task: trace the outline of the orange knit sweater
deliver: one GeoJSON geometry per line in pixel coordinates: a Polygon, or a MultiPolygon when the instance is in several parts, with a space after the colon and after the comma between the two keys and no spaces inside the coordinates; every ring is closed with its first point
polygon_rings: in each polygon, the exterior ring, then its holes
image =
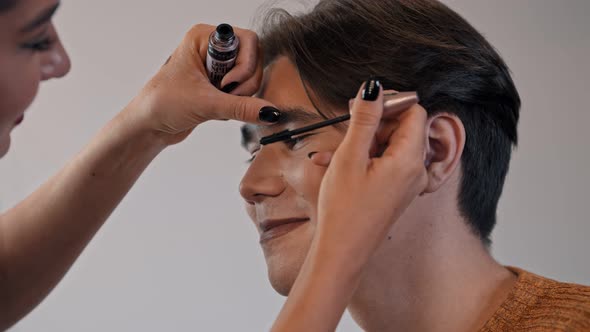
{"type": "Polygon", "coordinates": [[[545,331],[590,332],[590,286],[584,286],[575,284],[559,282],[536,275],[517,268],[508,268],[519,277],[517,282],[507,298],[493,316],[479,332],[515,331],[545,331]]]}

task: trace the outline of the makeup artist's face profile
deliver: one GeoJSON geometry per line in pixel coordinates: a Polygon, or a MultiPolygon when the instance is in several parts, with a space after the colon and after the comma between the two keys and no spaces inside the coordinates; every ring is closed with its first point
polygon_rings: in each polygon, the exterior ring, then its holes
{"type": "MultiPolygon", "coordinates": [[[[268,127],[247,125],[243,129],[246,149],[252,154],[253,159],[240,184],[240,192],[245,201],[247,212],[260,233],[260,241],[268,268],[269,278],[276,291],[284,295],[288,294],[308,251],[316,225],[316,212],[319,189],[325,169],[312,163],[308,156],[311,151],[334,151],[343,139],[344,132],[331,126],[314,131],[293,141],[273,143],[262,147],[258,143],[261,137],[286,129],[293,129],[324,120],[316,110],[306,91],[295,67],[286,57],[282,57],[266,68],[263,85],[258,96],[271,102],[281,110],[281,122],[268,127]]],[[[344,113],[348,110],[330,110],[334,112],[344,113]]]]}
{"type": "Polygon", "coordinates": [[[53,15],[59,4],[59,0],[17,0],[15,5],[11,8],[0,12],[0,157],[6,154],[10,145],[10,134],[15,127],[23,121],[24,113],[31,103],[36,95],[41,81],[64,76],[70,70],[70,61],[59,39],[55,28],[52,22],[53,15]]]}

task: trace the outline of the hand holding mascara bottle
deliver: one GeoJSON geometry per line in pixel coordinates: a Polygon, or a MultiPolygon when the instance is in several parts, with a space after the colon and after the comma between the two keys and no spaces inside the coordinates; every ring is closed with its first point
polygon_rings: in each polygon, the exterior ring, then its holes
{"type": "MultiPolygon", "coordinates": [[[[58,173],[27,198],[9,210],[0,214],[0,272],[2,281],[0,285],[0,332],[8,329],[38,305],[55,286],[150,163],[168,146],[182,142],[201,124],[210,120],[232,119],[263,125],[279,121],[270,102],[257,98],[239,96],[246,95],[251,96],[258,90],[261,82],[263,66],[256,34],[250,30],[197,24],[188,31],[180,44],[140,92],[93,138],[91,142],[58,173]],[[232,93],[224,93],[210,83],[206,68],[209,39],[212,33],[217,40],[231,44],[225,50],[213,47],[211,52],[217,57],[210,63],[218,81],[223,77],[231,83],[235,82],[232,93]],[[241,39],[241,54],[237,55],[237,36],[241,39]]],[[[40,42],[18,48],[19,52],[3,52],[0,64],[0,140],[0,157],[9,151],[11,130],[24,121],[24,113],[32,102],[41,81],[66,75],[70,67],[69,58],[56,34],[52,42],[40,42]],[[15,86],[10,72],[20,78],[15,86]],[[36,60],[22,62],[22,58],[36,60]]],[[[47,5],[45,1],[19,1],[18,9],[2,13],[0,44],[4,47],[21,38],[15,23],[22,19],[22,8],[43,14],[40,22],[53,30],[50,19],[60,3],[56,3],[49,8],[33,8],[47,5]]],[[[7,7],[0,1],[0,12],[7,7]]]]}
{"type": "Polygon", "coordinates": [[[175,144],[185,139],[195,127],[206,121],[230,119],[263,125],[278,121],[278,111],[270,102],[257,98],[251,97],[259,88],[262,79],[263,65],[257,36],[255,32],[224,24],[217,26],[198,24],[187,33],[179,46],[131,104],[129,108],[141,110],[134,112],[133,117],[141,119],[135,122],[147,121],[154,131],[165,137],[168,144],[175,144]]]}

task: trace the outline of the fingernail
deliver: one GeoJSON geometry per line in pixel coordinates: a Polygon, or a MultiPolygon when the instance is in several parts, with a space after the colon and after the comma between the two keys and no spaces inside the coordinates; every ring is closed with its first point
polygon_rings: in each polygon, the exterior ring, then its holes
{"type": "Polygon", "coordinates": [[[275,108],[270,106],[267,106],[262,108],[259,112],[259,119],[264,122],[273,123],[274,123],[278,122],[281,114],[279,110],[275,108]]]}
{"type": "Polygon", "coordinates": [[[233,82],[224,86],[221,90],[222,92],[229,93],[235,89],[239,84],[239,82],[233,82]]]}
{"type": "Polygon", "coordinates": [[[308,154],[309,159],[312,159],[313,155],[317,154],[319,152],[312,152],[308,154]]]}
{"type": "Polygon", "coordinates": [[[379,81],[375,77],[370,77],[365,84],[364,88],[362,92],[361,98],[366,101],[375,101],[378,97],[380,90],[381,85],[379,81]]]}

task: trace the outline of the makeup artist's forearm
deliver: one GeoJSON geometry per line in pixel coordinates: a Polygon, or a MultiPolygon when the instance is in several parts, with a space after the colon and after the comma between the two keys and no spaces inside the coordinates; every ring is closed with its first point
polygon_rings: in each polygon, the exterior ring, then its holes
{"type": "Polygon", "coordinates": [[[25,200],[1,216],[0,225],[0,331],[23,316],[42,300],[63,276],[90,240],[128,191],[146,167],[165,146],[152,134],[131,128],[130,119],[121,113],[99,132],[90,144],[56,175],[25,200]]]}
{"type": "Polygon", "coordinates": [[[314,332],[335,331],[338,324],[359,282],[363,264],[356,261],[351,257],[345,257],[339,254],[334,255],[328,243],[324,246],[319,244],[314,240],[312,247],[297,279],[272,329],[273,332],[309,331],[314,332]]]}

